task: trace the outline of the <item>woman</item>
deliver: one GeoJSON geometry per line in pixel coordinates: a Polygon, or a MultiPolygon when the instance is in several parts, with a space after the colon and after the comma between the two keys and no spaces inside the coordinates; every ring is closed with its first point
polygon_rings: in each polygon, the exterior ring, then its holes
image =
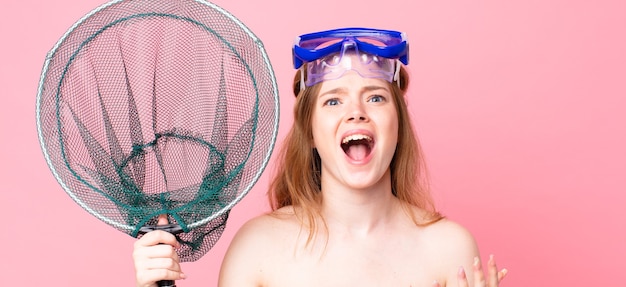
{"type": "MultiPolygon", "coordinates": [[[[496,286],[506,273],[504,269],[499,273],[492,257],[488,261],[487,279],[483,274],[475,241],[469,232],[461,226],[441,216],[434,208],[425,179],[422,154],[410,121],[404,97],[409,83],[404,65],[408,65],[408,46],[404,34],[393,31],[358,28],[347,28],[308,34],[299,37],[293,51],[296,74],[293,87],[297,98],[294,110],[295,121],[279,155],[276,175],[270,188],[269,197],[273,212],[248,221],[238,232],[231,244],[222,264],[219,286],[467,286],[496,286]]],[[[135,264],[137,271],[137,286],[148,286],[156,280],[184,278],[172,248],[177,246],[175,238],[162,232],[152,232],[139,239],[135,246],[135,264]]]]}

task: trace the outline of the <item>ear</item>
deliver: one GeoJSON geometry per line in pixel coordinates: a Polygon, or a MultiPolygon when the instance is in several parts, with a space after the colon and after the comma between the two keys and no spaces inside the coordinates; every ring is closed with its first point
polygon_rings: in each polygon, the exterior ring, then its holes
{"type": "Polygon", "coordinates": [[[408,72],[404,66],[401,66],[400,71],[399,77],[400,87],[399,85],[401,92],[402,90],[403,95],[405,95],[408,89],[409,83],[409,76],[408,72]]]}

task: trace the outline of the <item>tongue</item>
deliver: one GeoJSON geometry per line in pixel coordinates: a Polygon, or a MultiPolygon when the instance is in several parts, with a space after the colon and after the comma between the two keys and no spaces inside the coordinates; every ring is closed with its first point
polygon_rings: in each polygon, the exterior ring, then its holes
{"type": "Polygon", "coordinates": [[[353,144],[355,145],[350,145],[346,151],[347,156],[353,160],[359,161],[364,159],[367,155],[368,153],[368,149],[369,149],[367,145],[357,144],[353,144]]]}

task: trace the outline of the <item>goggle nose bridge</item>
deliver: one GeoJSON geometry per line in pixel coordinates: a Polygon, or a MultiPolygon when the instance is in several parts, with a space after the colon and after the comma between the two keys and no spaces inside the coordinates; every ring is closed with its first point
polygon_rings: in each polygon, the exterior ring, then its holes
{"type": "Polygon", "coordinates": [[[358,45],[354,38],[355,37],[347,37],[342,40],[342,45],[340,53],[340,58],[344,58],[343,57],[347,51],[351,50],[349,49],[354,49],[355,53],[359,53],[358,45]]]}
{"type": "Polygon", "coordinates": [[[341,49],[339,53],[339,61],[341,61],[346,54],[348,52],[352,50],[358,56],[358,60],[364,64],[367,64],[370,60],[371,62],[371,57],[377,57],[374,55],[369,55],[365,52],[366,58],[361,57],[363,56],[360,52],[359,47],[359,43],[358,45],[359,40],[352,36],[347,36],[341,41],[342,45],[341,49]]]}

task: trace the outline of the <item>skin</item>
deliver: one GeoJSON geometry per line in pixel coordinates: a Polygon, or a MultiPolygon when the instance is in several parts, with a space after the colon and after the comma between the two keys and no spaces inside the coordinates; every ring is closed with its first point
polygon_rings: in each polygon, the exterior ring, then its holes
{"type": "MultiPolygon", "coordinates": [[[[408,210],[401,207],[401,202],[391,193],[391,179],[389,165],[396,147],[398,128],[395,106],[387,85],[383,80],[364,78],[353,72],[347,72],[343,77],[323,83],[315,105],[312,123],[314,145],[322,159],[321,184],[323,197],[321,213],[325,221],[320,221],[321,228],[309,243],[307,230],[297,207],[288,206],[250,220],[236,234],[223,261],[218,286],[223,287],[263,286],[267,287],[360,286],[486,286],[495,287],[506,274],[505,268],[499,272],[492,257],[488,260],[486,276],[483,272],[477,245],[471,234],[458,224],[445,218],[427,226],[417,226],[408,212],[418,218],[427,218],[427,212],[414,206],[408,210]],[[364,159],[349,158],[340,145],[345,136],[355,134],[367,135],[375,141],[370,152],[364,159]]],[[[143,236],[135,245],[134,257],[138,286],[154,286],[157,280],[177,280],[186,278],[175,255],[176,239],[166,232],[154,231],[143,236]]]]}
{"type": "MultiPolygon", "coordinates": [[[[156,282],[162,280],[179,280],[187,278],[180,268],[180,262],[175,250],[180,247],[180,245],[173,234],[163,231],[158,230],[147,233],[135,242],[132,256],[136,273],[136,286],[147,287],[157,287],[156,282]]],[[[161,215],[158,220],[158,225],[164,225],[168,223],[166,215],[161,215]]]]}
{"type": "MultiPolygon", "coordinates": [[[[307,234],[296,208],[288,206],[273,213],[255,218],[242,227],[231,244],[223,263],[219,283],[221,287],[240,286],[433,286],[496,286],[505,273],[496,272],[495,263],[489,265],[488,285],[481,283],[486,281],[479,263],[477,246],[471,234],[460,225],[445,219],[424,227],[417,226],[400,206],[399,200],[392,195],[389,165],[396,147],[398,127],[396,112],[388,86],[382,80],[363,78],[349,71],[342,78],[324,82],[315,105],[312,122],[314,145],[322,159],[322,215],[327,228],[321,230],[308,245],[307,234]],[[340,145],[344,136],[352,134],[365,134],[372,137],[375,143],[370,154],[364,160],[355,160],[348,157],[340,145]],[[475,270],[467,274],[463,270],[475,270]]],[[[419,218],[426,218],[426,211],[414,207],[410,210],[419,218]]]]}

